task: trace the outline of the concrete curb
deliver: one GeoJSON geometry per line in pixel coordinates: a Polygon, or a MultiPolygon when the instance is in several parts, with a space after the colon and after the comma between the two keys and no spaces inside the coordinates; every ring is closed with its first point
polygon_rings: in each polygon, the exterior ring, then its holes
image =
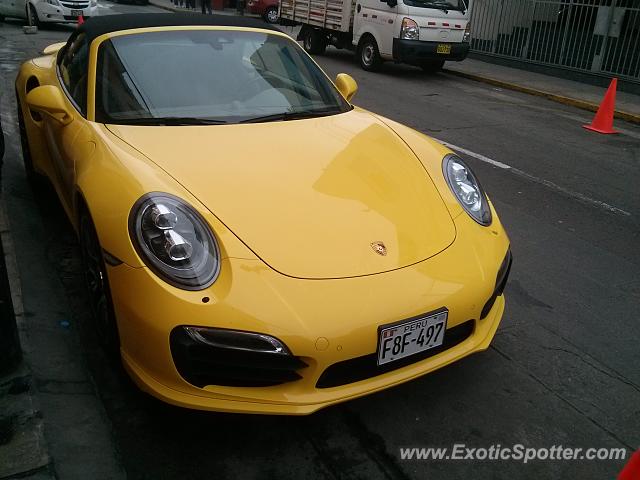
{"type": "MultiPolygon", "coordinates": [[[[541,97],[563,104],[589,111],[596,112],[599,105],[588,101],[572,98],[517,84],[500,80],[482,75],[448,69],[444,68],[443,72],[507,89],[541,97]]],[[[619,110],[615,110],[614,117],[623,120],[633,123],[640,124],[640,115],[635,114],[619,110]]]]}
{"type": "Polygon", "coordinates": [[[200,12],[198,12],[191,10],[183,9],[162,4],[162,3],[150,0],[148,4],[167,11],[177,13],[187,13],[200,14],[200,12]]]}

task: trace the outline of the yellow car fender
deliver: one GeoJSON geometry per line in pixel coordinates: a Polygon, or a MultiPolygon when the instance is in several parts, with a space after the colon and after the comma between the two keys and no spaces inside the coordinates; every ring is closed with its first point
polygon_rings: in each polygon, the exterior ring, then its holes
{"type": "Polygon", "coordinates": [[[439,192],[452,218],[455,218],[463,212],[461,205],[451,191],[443,172],[442,161],[445,156],[454,152],[431,138],[413,129],[394,121],[376,114],[371,113],[382,121],[398,135],[414,153],[422,164],[439,192]]]}
{"type": "Polygon", "coordinates": [[[142,195],[152,192],[168,193],[179,197],[198,211],[210,226],[218,242],[222,259],[229,257],[249,259],[256,259],[255,255],[216,217],[193,196],[168,174],[163,172],[149,159],[110,132],[107,126],[89,122],[94,140],[88,139],[77,144],[79,153],[75,162],[77,193],[74,202],[75,208],[74,222],[76,229],[81,207],[87,208],[95,225],[102,248],[121,261],[133,267],[143,267],[144,263],[135,250],[130,238],[128,225],[131,209],[142,195]]]}
{"type": "Polygon", "coordinates": [[[23,63],[18,73],[15,84],[16,92],[16,100],[20,108],[26,132],[34,170],[39,173],[47,175],[50,179],[54,177],[42,127],[43,123],[40,115],[30,110],[26,102],[26,96],[29,91],[41,85],[54,85],[58,82],[52,74],[54,70],[55,56],[51,55],[23,63]]]}

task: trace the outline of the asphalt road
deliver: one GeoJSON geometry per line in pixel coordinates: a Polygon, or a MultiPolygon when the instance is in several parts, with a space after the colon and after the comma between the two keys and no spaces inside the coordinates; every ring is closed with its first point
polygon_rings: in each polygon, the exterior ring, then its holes
{"type": "MultiPolygon", "coordinates": [[[[507,447],[623,447],[631,451],[640,448],[640,325],[637,312],[640,300],[639,212],[640,128],[617,121],[621,136],[601,136],[579,128],[591,118],[587,112],[445,74],[427,75],[411,67],[388,65],[378,75],[361,71],[349,53],[331,50],[316,60],[331,76],[346,71],[358,81],[357,104],[464,149],[466,158],[482,181],[510,234],[515,261],[507,291],[507,308],[502,325],[490,349],[416,381],[302,418],[218,414],[188,411],[167,406],[138,393],[123,373],[106,362],[88,325],[89,314],[83,298],[77,242],[51,192],[32,190],[25,180],[16,135],[12,82],[19,63],[46,45],[68,36],[69,27],[59,27],[26,37],[17,23],[0,25],[1,114],[9,137],[2,180],[22,276],[25,310],[36,316],[53,302],[52,329],[62,317],[69,320],[79,363],[88,367],[108,419],[118,458],[131,479],[197,478],[462,479],[565,478],[595,479],[614,478],[623,466],[623,461],[474,461],[468,460],[402,461],[400,447],[450,447],[460,443],[472,448],[507,447]]],[[[105,3],[105,12],[154,9],[105,3]]]]}

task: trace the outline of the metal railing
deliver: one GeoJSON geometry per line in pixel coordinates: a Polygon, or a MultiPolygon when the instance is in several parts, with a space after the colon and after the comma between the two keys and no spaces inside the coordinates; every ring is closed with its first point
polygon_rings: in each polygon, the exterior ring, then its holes
{"type": "Polygon", "coordinates": [[[592,73],[618,77],[640,84],[640,0],[475,0],[472,15],[472,51],[485,54],[592,73]]]}

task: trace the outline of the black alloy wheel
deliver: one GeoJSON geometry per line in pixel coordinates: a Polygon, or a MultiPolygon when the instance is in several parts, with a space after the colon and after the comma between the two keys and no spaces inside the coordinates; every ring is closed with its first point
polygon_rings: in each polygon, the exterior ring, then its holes
{"type": "Polygon", "coordinates": [[[88,213],[83,212],[80,217],[80,242],[83,270],[89,301],[93,316],[93,325],[97,338],[111,360],[119,359],[119,337],[111,300],[108,278],[103,255],[95,227],[88,213]]]}

